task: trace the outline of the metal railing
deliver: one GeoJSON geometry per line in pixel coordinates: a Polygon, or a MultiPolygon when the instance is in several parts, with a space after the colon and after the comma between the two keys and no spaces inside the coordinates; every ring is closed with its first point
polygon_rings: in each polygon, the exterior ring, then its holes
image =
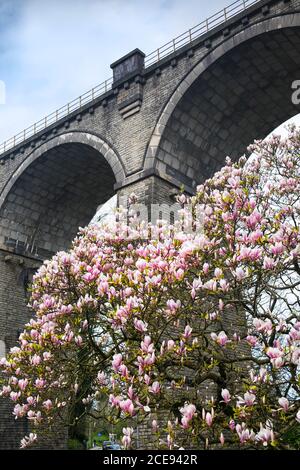
{"type": "Polygon", "coordinates": [[[111,78],[96,86],[87,92],[46,116],[21,132],[17,134],[8,140],[4,141],[0,146],[0,155],[10,149],[23,142],[28,138],[33,136],[50,125],[69,115],[74,111],[79,111],[84,105],[89,103],[106,92],[111,89],[113,79],[111,78]]]}
{"type": "Polygon", "coordinates": [[[178,36],[159,48],[147,55],[145,59],[145,66],[148,67],[152,65],[167,56],[205,34],[226,21],[260,1],[261,0],[236,0],[236,1],[190,29],[178,36]]]}
{"type": "MultiPolygon", "coordinates": [[[[149,67],[155,63],[210,31],[214,28],[247,9],[262,0],[237,0],[200,23],[167,43],[149,54],[145,58],[145,67],[149,67]]],[[[79,111],[86,104],[91,102],[108,91],[112,88],[113,78],[111,77],[75,99],[40,120],[16,135],[0,144],[0,155],[7,151],[43,130],[50,125],[55,123],[75,111],[79,111]]]]}

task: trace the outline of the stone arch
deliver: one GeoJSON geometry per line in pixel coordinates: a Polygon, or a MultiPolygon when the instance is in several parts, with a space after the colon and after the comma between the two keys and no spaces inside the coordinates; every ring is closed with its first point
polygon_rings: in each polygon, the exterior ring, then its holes
{"type": "Polygon", "coordinates": [[[85,144],[95,149],[101,154],[111,167],[116,179],[116,182],[121,182],[125,177],[125,171],[123,163],[117,153],[113,148],[113,147],[100,137],[89,132],[75,131],[71,131],[59,135],[52,138],[32,151],[20,165],[7,182],[0,195],[0,208],[1,208],[5,199],[15,182],[26,169],[30,165],[48,151],[60,145],[71,143],[76,143],[85,144]]]}
{"type": "Polygon", "coordinates": [[[44,143],[30,153],[17,169],[6,185],[0,197],[0,247],[22,254],[28,254],[43,258],[51,256],[56,251],[67,248],[78,231],[79,226],[84,226],[90,221],[99,205],[107,201],[114,193],[114,185],[124,179],[125,173],[121,162],[115,151],[100,137],[84,132],[68,132],[57,136],[44,143]]]}
{"type": "Polygon", "coordinates": [[[166,179],[174,179],[192,189],[223,165],[226,154],[236,158],[245,152],[248,145],[256,138],[263,138],[280,124],[300,111],[292,102],[292,81],[298,78],[300,59],[300,13],[295,13],[272,17],[248,26],[244,30],[229,38],[206,54],[185,77],[178,86],[165,106],[157,122],[146,152],[144,169],[154,167],[166,179]]]}

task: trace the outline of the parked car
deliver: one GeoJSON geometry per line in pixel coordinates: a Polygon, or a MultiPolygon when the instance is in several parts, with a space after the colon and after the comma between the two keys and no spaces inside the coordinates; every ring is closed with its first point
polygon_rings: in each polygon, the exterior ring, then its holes
{"type": "Polygon", "coordinates": [[[103,441],[102,445],[102,449],[105,450],[121,450],[121,446],[118,444],[114,442],[110,441],[103,441]]]}
{"type": "Polygon", "coordinates": [[[113,442],[111,441],[103,441],[102,444],[102,449],[104,450],[108,450],[109,447],[113,445],[113,442]]]}
{"type": "Polygon", "coordinates": [[[113,443],[109,450],[121,450],[121,446],[118,444],[117,443],[113,443]]]}

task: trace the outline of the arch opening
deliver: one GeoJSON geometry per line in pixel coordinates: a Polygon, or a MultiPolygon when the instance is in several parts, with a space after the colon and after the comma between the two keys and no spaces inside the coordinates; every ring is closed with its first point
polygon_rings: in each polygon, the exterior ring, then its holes
{"type": "Polygon", "coordinates": [[[170,175],[188,183],[191,188],[208,178],[223,165],[227,155],[235,159],[245,153],[248,145],[256,139],[264,138],[282,123],[299,113],[300,109],[292,100],[292,83],[299,78],[300,51],[300,25],[266,32],[240,43],[222,55],[215,62],[209,63],[205,70],[198,76],[180,98],[166,123],[161,119],[163,129],[156,152],[156,165],[170,175]]]}
{"type": "Polygon", "coordinates": [[[28,165],[16,180],[10,189],[0,210],[0,246],[17,253],[46,258],[60,250],[67,249],[71,242],[78,232],[78,228],[88,224],[96,212],[98,206],[104,203],[113,196],[116,179],[113,171],[108,162],[98,150],[86,144],[76,142],[62,144],[51,148],[28,165]]]}

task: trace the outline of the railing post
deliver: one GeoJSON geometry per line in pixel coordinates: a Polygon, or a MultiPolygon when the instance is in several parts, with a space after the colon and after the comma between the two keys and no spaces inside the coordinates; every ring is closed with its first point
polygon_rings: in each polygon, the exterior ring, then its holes
{"type": "Polygon", "coordinates": [[[157,56],[159,62],[160,59],[160,51],[158,47],[157,52],[157,56]]]}
{"type": "Polygon", "coordinates": [[[224,8],[224,16],[225,22],[227,19],[227,10],[228,9],[224,8]]]}
{"type": "Polygon", "coordinates": [[[173,39],[173,50],[175,53],[176,49],[176,41],[177,40],[173,39]]]}
{"type": "Polygon", "coordinates": [[[189,31],[189,42],[192,42],[192,32],[190,28],[189,31]]]}
{"type": "Polygon", "coordinates": [[[209,30],[209,23],[207,18],[206,20],[206,26],[208,32],[209,30]]]}

